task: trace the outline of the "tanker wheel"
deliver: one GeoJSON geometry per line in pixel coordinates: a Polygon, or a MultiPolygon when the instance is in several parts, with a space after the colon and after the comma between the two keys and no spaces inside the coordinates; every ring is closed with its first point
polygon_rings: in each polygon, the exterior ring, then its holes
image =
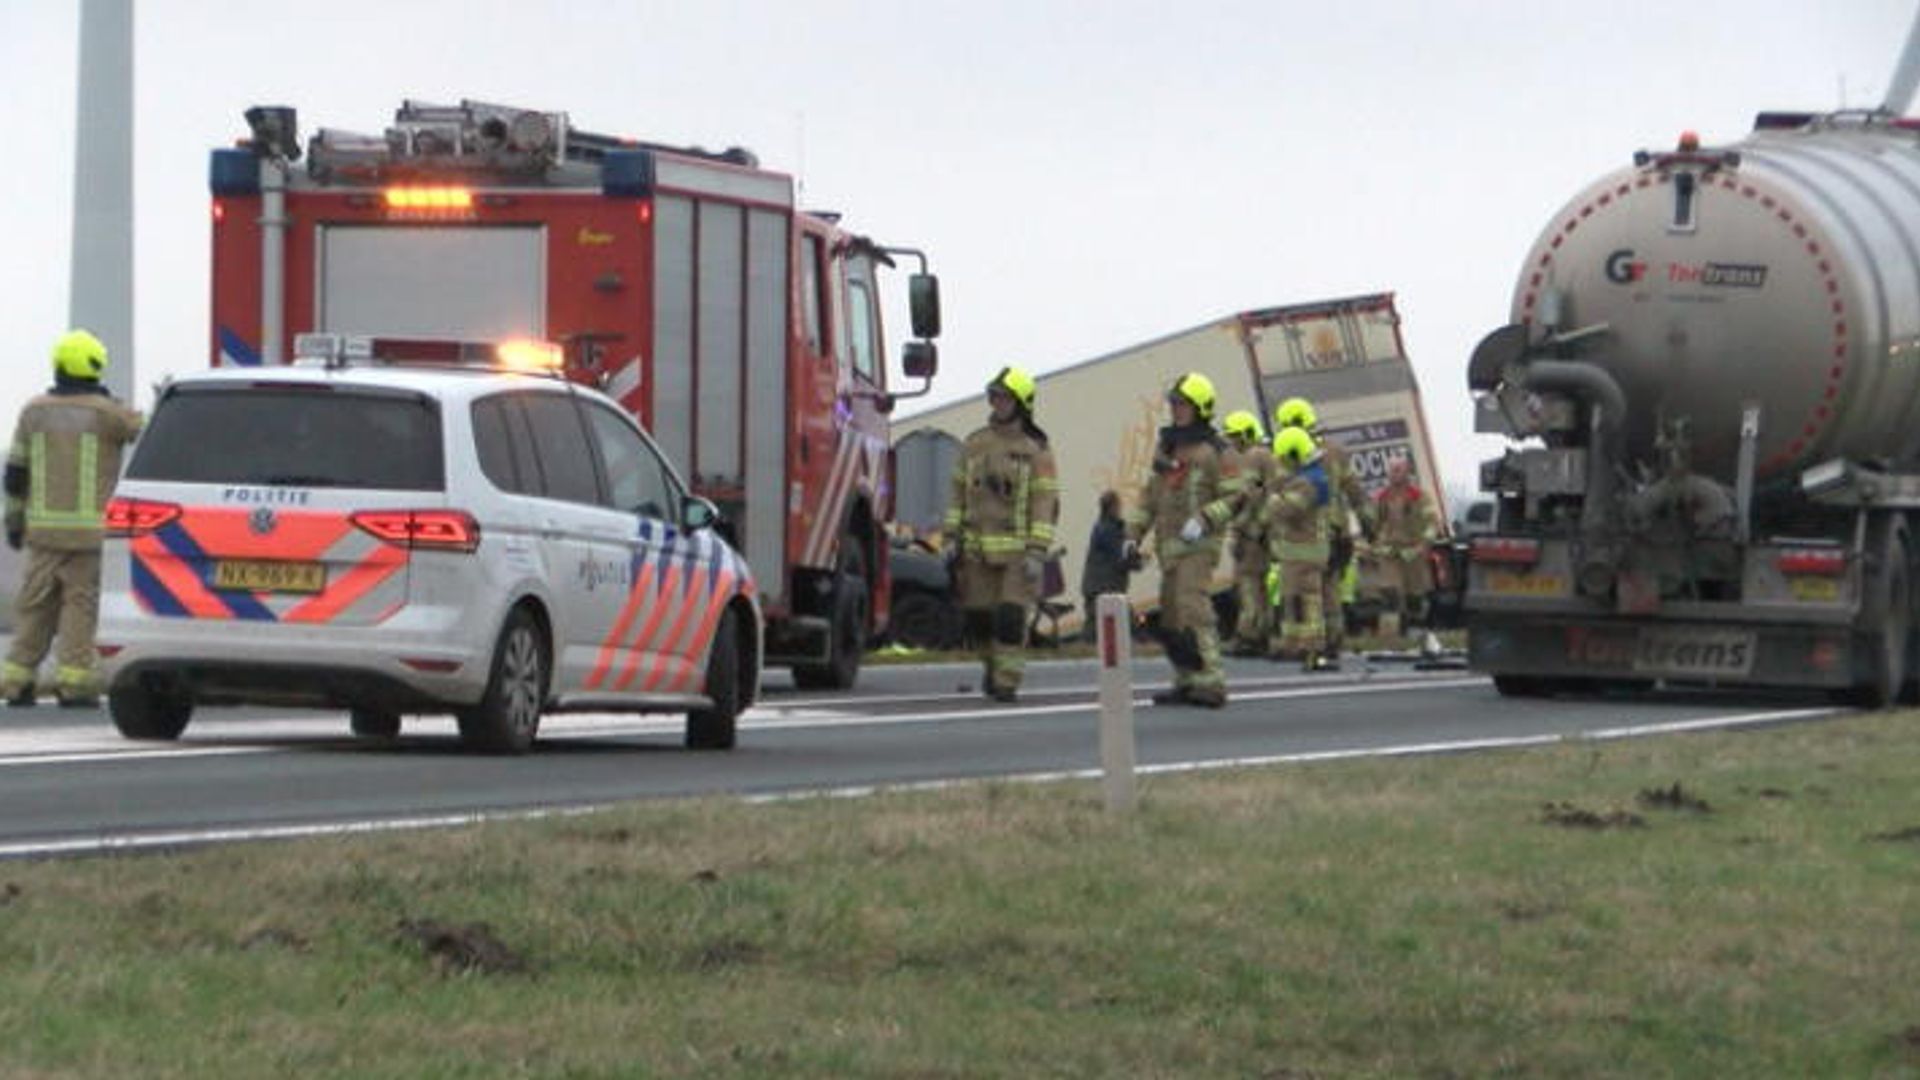
{"type": "Polygon", "coordinates": [[[1884,609],[1868,619],[1872,627],[1864,637],[1867,655],[1865,680],[1839,694],[1844,702],[1864,708],[1881,708],[1893,705],[1907,692],[1908,666],[1912,625],[1911,577],[1904,537],[1889,528],[1881,562],[1884,569],[1883,588],[1870,590],[1869,595],[1883,597],[1884,609]]]}
{"type": "Polygon", "coordinates": [[[829,656],[825,663],[796,665],[792,670],[796,687],[809,690],[848,690],[855,684],[866,645],[866,619],[869,591],[864,547],[857,536],[851,533],[842,537],[831,599],[829,656]]]}

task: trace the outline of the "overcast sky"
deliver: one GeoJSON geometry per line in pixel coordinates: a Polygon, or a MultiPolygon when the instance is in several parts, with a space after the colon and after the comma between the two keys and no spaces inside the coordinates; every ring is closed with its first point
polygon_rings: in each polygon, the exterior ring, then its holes
{"type": "MultiPolygon", "coordinates": [[[[1497,444],[1472,436],[1463,365],[1480,335],[1506,321],[1517,264],[1550,216],[1588,181],[1691,127],[1709,143],[1739,138],[1757,110],[1876,105],[1915,15],[1915,0],[1618,0],[1605,6],[1544,0],[1346,0],[1342,2],[902,2],[558,0],[335,0],[314,4],[140,0],[136,15],[136,342],[140,405],[160,374],[203,367],[207,353],[207,152],[244,134],[241,110],[258,102],[295,105],[304,136],[319,125],[379,133],[402,98],[493,101],[569,112],[581,128],[656,140],[754,148],[765,166],[799,175],[806,207],[842,210],[849,225],[887,243],[924,247],[942,278],[946,331],[936,401],[973,392],[1004,363],[1046,371],[1245,309],[1393,290],[1449,486],[1462,489],[1497,444]]],[[[1,410],[5,421],[47,380],[47,348],[66,324],[78,4],[72,0],[0,0],[0,128],[8,155],[0,211],[1,410]]]]}

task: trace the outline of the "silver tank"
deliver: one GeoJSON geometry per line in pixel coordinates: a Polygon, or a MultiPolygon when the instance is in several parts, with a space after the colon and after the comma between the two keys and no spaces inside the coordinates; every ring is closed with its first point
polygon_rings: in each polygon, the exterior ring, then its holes
{"type": "Polygon", "coordinates": [[[1882,458],[1904,467],[1920,463],[1920,122],[1845,114],[1837,116],[1763,116],[1753,135],[1729,146],[1639,155],[1635,164],[1602,178],[1568,203],[1540,236],[1522,270],[1513,302],[1513,321],[1527,325],[1535,341],[1605,323],[1608,331],[1577,339],[1569,356],[1608,368],[1626,393],[1625,448],[1631,460],[1650,461],[1661,418],[1691,419],[1694,470],[1728,480],[1734,475],[1743,402],[1761,406],[1757,476],[1783,478],[1831,457],[1882,458]]]}

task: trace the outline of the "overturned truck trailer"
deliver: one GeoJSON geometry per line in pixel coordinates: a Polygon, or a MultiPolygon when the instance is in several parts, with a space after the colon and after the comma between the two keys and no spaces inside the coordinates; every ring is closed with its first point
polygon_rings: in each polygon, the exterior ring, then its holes
{"type": "Polygon", "coordinates": [[[1684,135],[1673,152],[1645,152],[1580,193],[1548,225],[1522,265],[1509,324],[1484,338],[1468,365],[1479,430],[1505,433],[1516,445],[1481,469],[1481,487],[1498,499],[1496,530],[1472,540],[1466,596],[1471,661],[1509,695],[1658,680],[1826,688],[1842,699],[1875,706],[1914,691],[1916,554],[1920,543],[1920,122],[1881,113],[1762,114],[1748,137],[1716,148],[1684,135]]]}

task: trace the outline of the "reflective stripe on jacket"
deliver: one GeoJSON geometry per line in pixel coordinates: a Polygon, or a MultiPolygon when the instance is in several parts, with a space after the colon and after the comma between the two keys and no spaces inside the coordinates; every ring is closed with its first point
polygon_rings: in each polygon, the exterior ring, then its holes
{"type": "Polygon", "coordinates": [[[969,435],[953,473],[944,527],[948,537],[959,537],[966,554],[993,563],[1010,563],[1023,558],[1028,551],[1047,552],[1055,543],[1060,489],[1053,456],[1047,445],[1029,434],[1019,419],[1004,424],[990,423],[969,435]]]}
{"type": "Polygon", "coordinates": [[[140,415],[101,393],[43,393],[24,407],[15,429],[8,458],[8,471],[23,470],[27,478],[26,492],[7,497],[6,517],[9,527],[23,526],[27,543],[56,550],[88,550],[100,546],[103,509],[119,476],[123,448],[139,433],[140,415]]]}

